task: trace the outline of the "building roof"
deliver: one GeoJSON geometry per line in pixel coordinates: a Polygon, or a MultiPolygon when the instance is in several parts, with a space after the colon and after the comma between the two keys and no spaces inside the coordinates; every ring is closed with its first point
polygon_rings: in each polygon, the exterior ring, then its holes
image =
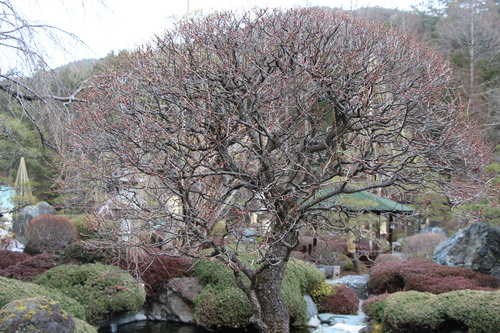
{"type": "MultiPolygon", "coordinates": [[[[395,213],[402,213],[409,214],[413,212],[413,208],[395,201],[388,199],[367,191],[360,191],[353,193],[343,193],[333,196],[318,204],[321,207],[330,207],[338,206],[349,211],[356,212],[388,213],[390,212],[395,213]]],[[[332,189],[326,188],[319,191],[311,200],[328,194],[328,192],[332,189]]]]}

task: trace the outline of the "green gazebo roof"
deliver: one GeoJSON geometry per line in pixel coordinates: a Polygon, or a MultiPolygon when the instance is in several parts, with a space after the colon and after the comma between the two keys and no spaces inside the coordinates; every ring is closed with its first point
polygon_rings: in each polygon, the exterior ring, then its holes
{"type": "MultiPolygon", "coordinates": [[[[352,212],[362,212],[385,213],[391,212],[394,213],[412,213],[414,209],[408,206],[372,193],[367,191],[360,191],[353,193],[343,193],[333,196],[318,204],[318,206],[326,207],[335,206],[340,206],[352,212]]],[[[313,200],[327,194],[332,189],[326,188],[321,190],[311,199],[313,200]]]]}

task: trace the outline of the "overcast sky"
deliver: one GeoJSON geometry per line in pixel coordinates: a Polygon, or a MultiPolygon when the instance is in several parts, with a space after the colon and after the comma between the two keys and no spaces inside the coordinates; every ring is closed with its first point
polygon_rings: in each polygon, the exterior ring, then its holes
{"type": "Polygon", "coordinates": [[[48,46],[48,63],[53,67],[61,65],[71,61],[86,58],[98,58],[106,56],[111,51],[117,51],[125,49],[132,49],[151,40],[155,34],[160,34],[172,20],[186,15],[188,11],[207,13],[217,10],[236,10],[244,8],[261,7],[280,7],[284,8],[312,6],[342,7],[347,9],[368,6],[378,6],[411,10],[411,5],[418,5],[423,0],[138,0],[16,0],[12,2],[20,8],[24,16],[31,20],[55,26],[78,36],[88,47],[83,47],[74,43],[66,45],[66,51],[63,57],[60,49],[54,45],[48,46]]]}

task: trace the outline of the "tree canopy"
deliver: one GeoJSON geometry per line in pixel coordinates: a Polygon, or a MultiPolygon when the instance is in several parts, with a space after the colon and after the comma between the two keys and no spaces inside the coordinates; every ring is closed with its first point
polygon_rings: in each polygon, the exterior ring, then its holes
{"type": "Polygon", "coordinates": [[[172,250],[195,256],[206,255],[198,251],[201,242],[213,248],[211,254],[233,269],[240,288],[245,291],[253,306],[252,322],[263,332],[288,332],[288,316],[279,289],[290,251],[297,245],[299,230],[309,223],[336,223],[324,210],[332,209],[318,204],[335,195],[391,186],[413,189],[444,184],[443,180],[473,179],[487,160],[487,152],[452,87],[453,77],[449,64],[429,46],[421,43],[413,36],[352,18],[345,14],[322,9],[296,9],[292,10],[255,10],[243,14],[221,13],[180,22],[151,45],[127,54],[110,64],[80,95],[84,103],[79,104],[66,127],[71,146],[64,158],[66,177],[73,190],[109,206],[108,215],[119,221],[117,228],[105,236],[108,242],[146,248],[160,245],[165,254],[172,250]],[[263,241],[242,246],[242,228],[247,227],[253,213],[263,217],[258,232],[263,241]],[[245,265],[237,256],[246,250],[260,254],[258,268],[245,265]],[[222,237],[212,236],[212,227],[223,220],[227,229],[222,237]],[[148,244],[143,236],[154,232],[160,235],[158,244],[148,244]],[[325,187],[333,189],[324,195],[308,200],[325,187]]]}

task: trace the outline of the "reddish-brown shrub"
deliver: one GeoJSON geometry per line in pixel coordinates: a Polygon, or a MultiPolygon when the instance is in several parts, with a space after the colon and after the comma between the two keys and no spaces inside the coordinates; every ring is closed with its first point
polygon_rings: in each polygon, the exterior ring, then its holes
{"type": "Polygon", "coordinates": [[[8,267],[16,264],[30,257],[28,254],[20,252],[14,252],[6,250],[0,250],[0,269],[4,269],[8,267]]]}
{"type": "Polygon", "coordinates": [[[25,234],[26,241],[25,252],[29,254],[54,253],[59,253],[70,244],[77,240],[77,233],[74,224],[68,219],[64,217],[53,215],[42,215],[30,221],[26,227],[25,234]]]}
{"type": "Polygon", "coordinates": [[[437,294],[454,290],[469,289],[479,289],[497,288],[499,283],[498,279],[492,276],[457,267],[451,267],[437,264],[425,259],[413,259],[409,260],[396,261],[380,264],[372,268],[369,283],[372,293],[377,294],[381,294],[387,292],[391,293],[403,290],[415,290],[425,292],[429,292],[437,294]]]}
{"type": "Polygon", "coordinates": [[[43,273],[47,270],[56,266],[57,265],[55,261],[56,256],[51,254],[38,254],[40,255],[30,256],[24,260],[14,265],[12,265],[0,271],[0,275],[4,276],[4,277],[16,279],[29,282],[33,281],[35,277],[43,273]]]}
{"type": "Polygon", "coordinates": [[[431,258],[437,245],[441,242],[446,239],[446,236],[436,233],[422,233],[405,238],[402,244],[401,251],[405,258],[431,258]]]}
{"type": "Polygon", "coordinates": [[[121,260],[119,266],[124,269],[130,271],[137,277],[141,278],[145,285],[148,297],[156,297],[162,292],[165,284],[172,278],[190,276],[191,272],[192,262],[191,258],[183,256],[181,257],[176,257],[159,255],[149,258],[144,258],[138,263],[127,262],[127,260],[121,260]]]}
{"type": "Polygon", "coordinates": [[[321,310],[334,314],[357,314],[359,306],[359,300],[354,291],[348,287],[344,285],[335,285],[333,294],[329,295],[325,297],[320,300],[320,306],[321,310]]]}

